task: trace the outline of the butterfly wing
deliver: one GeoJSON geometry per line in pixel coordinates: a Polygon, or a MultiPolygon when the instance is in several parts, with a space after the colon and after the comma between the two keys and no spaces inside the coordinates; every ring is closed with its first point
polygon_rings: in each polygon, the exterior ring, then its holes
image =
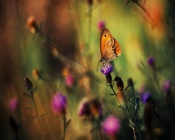
{"type": "Polygon", "coordinates": [[[113,49],[114,47],[114,52],[116,55],[116,57],[120,56],[122,52],[122,51],[121,47],[119,43],[115,38],[114,40],[114,44],[113,49]]]}
{"type": "Polygon", "coordinates": [[[100,46],[101,58],[101,62],[103,60],[107,61],[108,58],[107,57],[109,54],[110,53],[112,52],[112,46],[114,45],[114,41],[112,36],[110,32],[107,28],[104,28],[102,31],[100,39],[100,46]]]}
{"type": "Polygon", "coordinates": [[[102,61],[108,62],[114,59],[118,56],[121,55],[121,48],[119,44],[115,38],[114,39],[110,32],[107,28],[104,28],[101,34],[100,42],[100,46],[101,58],[100,62],[104,62],[102,61]]]}
{"type": "Polygon", "coordinates": [[[104,59],[107,63],[108,62],[112,60],[115,59],[116,55],[114,52],[114,47],[113,49],[114,44],[114,40],[115,39],[111,38],[109,39],[108,39],[105,45],[105,51],[106,51],[104,55],[103,57],[102,55],[103,61],[104,59]]]}
{"type": "Polygon", "coordinates": [[[103,57],[106,53],[106,46],[105,48],[106,44],[106,43],[109,38],[108,36],[107,38],[107,34],[110,34],[108,32],[110,31],[106,28],[104,28],[101,33],[100,42],[100,47],[101,57],[103,57]]]}

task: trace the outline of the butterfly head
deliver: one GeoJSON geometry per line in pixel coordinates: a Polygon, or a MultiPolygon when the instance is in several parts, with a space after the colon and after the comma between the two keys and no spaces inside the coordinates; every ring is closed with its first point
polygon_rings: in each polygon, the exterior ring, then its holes
{"type": "Polygon", "coordinates": [[[101,64],[102,63],[106,63],[107,62],[107,58],[103,57],[100,59],[101,64]]]}
{"type": "Polygon", "coordinates": [[[97,71],[99,67],[105,66],[108,62],[106,58],[104,57],[105,58],[101,58],[97,65],[97,70],[95,71],[97,71]]]}

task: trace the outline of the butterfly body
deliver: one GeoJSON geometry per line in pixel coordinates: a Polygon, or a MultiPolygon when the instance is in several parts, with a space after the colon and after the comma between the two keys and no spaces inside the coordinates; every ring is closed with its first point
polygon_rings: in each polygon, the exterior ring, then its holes
{"type": "Polygon", "coordinates": [[[100,39],[100,46],[101,58],[100,62],[105,63],[109,62],[113,60],[120,55],[121,55],[122,52],[121,47],[116,39],[115,39],[107,28],[104,28],[102,31],[100,39]]]}

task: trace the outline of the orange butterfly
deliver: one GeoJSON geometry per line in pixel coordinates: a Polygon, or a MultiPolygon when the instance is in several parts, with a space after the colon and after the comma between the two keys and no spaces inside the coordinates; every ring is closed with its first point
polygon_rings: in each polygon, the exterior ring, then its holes
{"type": "Polygon", "coordinates": [[[121,55],[122,52],[121,47],[116,39],[115,39],[107,28],[104,28],[102,31],[100,39],[100,46],[101,58],[100,62],[104,63],[102,64],[109,62],[113,60],[117,57],[121,55]]]}

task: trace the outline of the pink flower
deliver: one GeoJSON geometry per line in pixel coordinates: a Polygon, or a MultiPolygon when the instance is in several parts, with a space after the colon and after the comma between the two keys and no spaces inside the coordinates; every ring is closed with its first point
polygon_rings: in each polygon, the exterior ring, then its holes
{"type": "Polygon", "coordinates": [[[164,81],[162,86],[164,91],[166,92],[170,92],[171,90],[171,88],[172,84],[170,80],[166,80],[164,81]]]}
{"type": "Polygon", "coordinates": [[[155,67],[155,60],[154,56],[149,56],[147,59],[147,63],[150,67],[154,69],[155,67]]]}
{"type": "Polygon", "coordinates": [[[98,29],[100,32],[104,29],[102,28],[105,28],[105,22],[101,20],[101,21],[98,22],[98,29]]]}
{"type": "Polygon", "coordinates": [[[67,86],[70,87],[73,85],[73,78],[71,74],[67,74],[69,75],[66,75],[65,80],[67,86]]]}
{"type": "Polygon", "coordinates": [[[18,99],[16,97],[12,98],[9,102],[9,107],[12,112],[13,112],[17,109],[18,105],[18,99]]]}
{"type": "Polygon", "coordinates": [[[53,97],[51,101],[51,105],[52,109],[54,112],[54,113],[58,114],[56,113],[61,114],[62,114],[66,113],[67,101],[66,97],[60,93],[56,93],[53,97]]]}
{"type": "Polygon", "coordinates": [[[102,127],[105,133],[110,136],[114,136],[119,132],[120,128],[120,123],[119,119],[112,115],[111,115],[107,117],[104,121],[102,125],[102,127]]]}

